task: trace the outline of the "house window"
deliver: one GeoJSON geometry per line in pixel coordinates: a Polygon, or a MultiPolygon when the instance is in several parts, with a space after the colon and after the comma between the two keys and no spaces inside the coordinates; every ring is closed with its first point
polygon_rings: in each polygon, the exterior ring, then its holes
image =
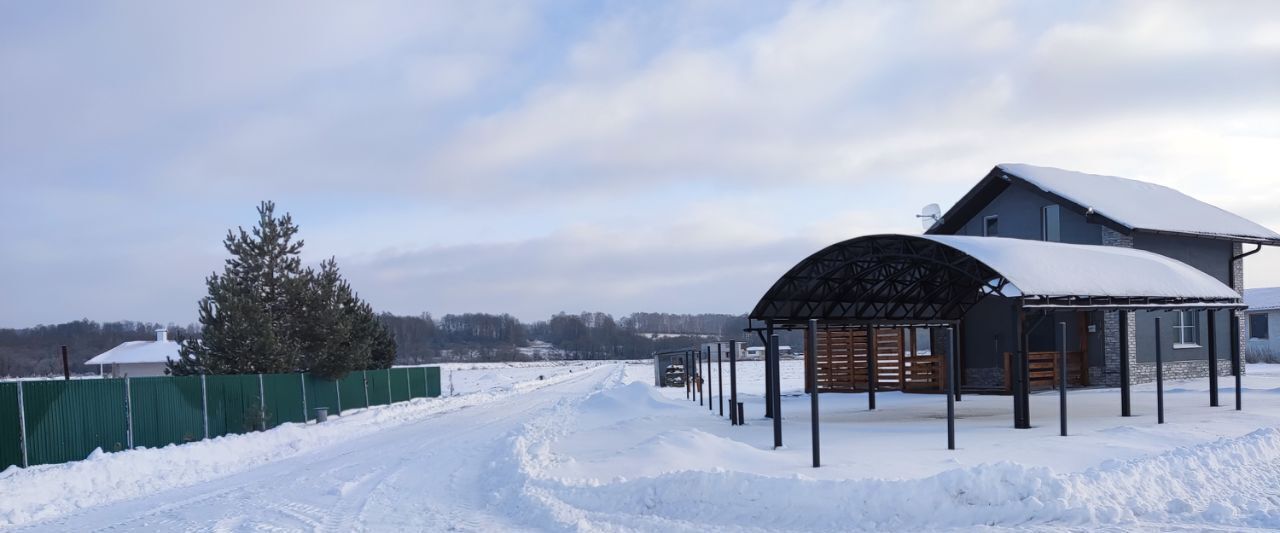
{"type": "Polygon", "coordinates": [[[998,220],[998,216],[993,215],[991,216],[984,217],[983,222],[984,224],[983,235],[990,237],[999,235],[998,220]]]}
{"type": "Polygon", "coordinates": [[[1269,339],[1268,320],[1267,314],[1251,314],[1249,317],[1249,337],[1253,339],[1269,339]]]}
{"type": "Polygon", "coordinates": [[[1199,346],[1200,313],[1193,310],[1180,310],[1174,327],[1175,333],[1175,348],[1186,347],[1194,347],[1199,346]]]}
{"type": "Polygon", "coordinates": [[[1046,241],[1061,242],[1060,213],[1060,207],[1057,205],[1047,205],[1042,208],[1042,240],[1046,241]]]}

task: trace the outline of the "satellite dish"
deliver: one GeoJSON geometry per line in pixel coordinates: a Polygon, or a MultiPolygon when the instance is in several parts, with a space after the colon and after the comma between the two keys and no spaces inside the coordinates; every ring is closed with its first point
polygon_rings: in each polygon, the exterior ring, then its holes
{"type": "Polygon", "coordinates": [[[915,216],[921,220],[923,229],[927,231],[940,220],[941,212],[939,205],[935,203],[922,207],[921,214],[915,216]]]}

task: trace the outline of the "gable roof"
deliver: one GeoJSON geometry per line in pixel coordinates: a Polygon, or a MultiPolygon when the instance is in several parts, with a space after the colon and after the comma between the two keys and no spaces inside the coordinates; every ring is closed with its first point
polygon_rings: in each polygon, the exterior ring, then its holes
{"type": "Polygon", "coordinates": [[[94,357],[85,362],[86,365],[97,365],[131,363],[163,363],[171,359],[178,360],[179,343],[169,340],[163,341],[133,341],[125,342],[110,350],[94,357]]]}
{"type": "Polygon", "coordinates": [[[1244,302],[1250,311],[1271,310],[1280,310],[1280,287],[1270,287],[1268,288],[1262,288],[1246,289],[1244,293],[1244,302]]]}
{"type": "Polygon", "coordinates": [[[1022,164],[1000,164],[952,207],[928,233],[954,233],[969,219],[1012,183],[1024,184],[1089,217],[1094,221],[1126,234],[1138,231],[1176,234],[1244,242],[1280,245],[1280,234],[1240,216],[1196,199],[1171,188],[1137,180],[1022,164]]]}

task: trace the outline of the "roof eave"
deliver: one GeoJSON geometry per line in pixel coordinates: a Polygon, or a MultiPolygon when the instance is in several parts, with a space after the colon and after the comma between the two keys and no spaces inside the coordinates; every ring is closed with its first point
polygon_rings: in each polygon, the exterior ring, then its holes
{"type": "Polygon", "coordinates": [[[1280,239],[1251,236],[1233,235],[1209,233],[1175,231],[1144,228],[1133,228],[1134,232],[1164,235],[1201,238],[1270,246],[1276,246],[1280,247],[1280,239]]]}

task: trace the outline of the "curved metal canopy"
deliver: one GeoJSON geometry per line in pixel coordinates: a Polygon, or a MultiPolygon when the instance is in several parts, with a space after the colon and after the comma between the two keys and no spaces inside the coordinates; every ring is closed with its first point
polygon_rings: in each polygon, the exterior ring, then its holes
{"type": "Polygon", "coordinates": [[[935,322],[960,320],[974,304],[991,294],[1020,299],[1025,307],[1133,309],[1167,307],[1239,307],[1240,295],[1207,274],[1178,261],[1149,252],[1125,248],[1066,244],[1007,238],[929,235],[919,236],[887,234],[860,237],[834,244],[804,259],[779,279],[764,295],[749,316],[753,319],[777,321],[801,321],[814,318],[832,321],[883,321],[935,322]]]}

